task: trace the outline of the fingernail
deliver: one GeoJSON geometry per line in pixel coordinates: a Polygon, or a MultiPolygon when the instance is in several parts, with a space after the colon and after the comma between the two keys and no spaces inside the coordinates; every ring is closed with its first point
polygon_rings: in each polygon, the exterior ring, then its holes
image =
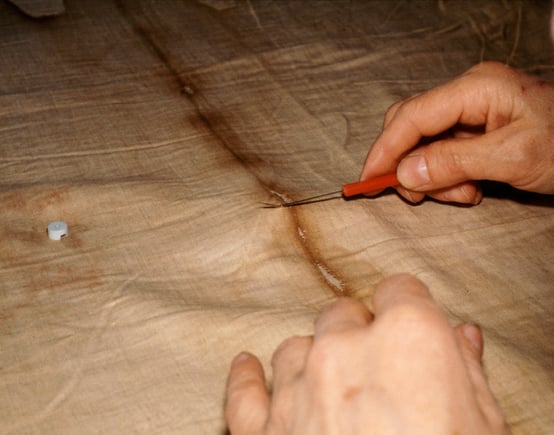
{"type": "Polygon", "coordinates": [[[481,189],[478,189],[474,202],[474,205],[479,205],[483,198],[483,194],[481,190],[481,189]]]}
{"type": "Polygon", "coordinates": [[[235,357],[232,362],[232,365],[239,364],[245,361],[250,358],[251,355],[247,352],[242,352],[235,356],[235,357]]]}
{"type": "Polygon", "coordinates": [[[421,201],[420,200],[416,200],[416,198],[414,198],[411,191],[400,186],[396,189],[398,189],[398,193],[400,194],[406,199],[410,202],[414,204],[416,204],[421,201]]]}
{"type": "Polygon", "coordinates": [[[413,154],[405,157],[399,164],[397,174],[401,185],[408,189],[418,189],[430,183],[430,178],[426,162],[423,156],[418,154],[413,154]]]}
{"type": "Polygon", "coordinates": [[[473,193],[473,197],[468,191],[467,186],[462,186],[461,191],[462,193],[465,197],[466,201],[463,201],[468,204],[477,205],[481,202],[482,198],[482,192],[478,187],[477,190],[473,193]]]}
{"type": "Polygon", "coordinates": [[[465,337],[470,343],[479,354],[482,350],[482,335],[479,326],[472,324],[466,324],[462,326],[462,332],[465,337]]]}

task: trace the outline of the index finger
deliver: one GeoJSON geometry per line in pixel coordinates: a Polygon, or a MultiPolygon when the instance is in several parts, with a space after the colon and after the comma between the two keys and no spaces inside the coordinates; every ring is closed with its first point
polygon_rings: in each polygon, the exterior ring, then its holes
{"type": "Polygon", "coordinates": [[[354,329],[367,326],[371,323],[373,316],[367,308],[361,301],[352,298],[342,297],[325,308],[316,319],[314,330],[314,338],[316,339],[321,336],[329,333],[340,332],[350,329],[354,329]]]}
{"type": "Polygon", "coordinates": [[[227,383],[225,410],[225,417],[231,433],[252,434],[260,433],[268,417],[270,399],[265,384],[265,377],[262,365],[258,359],[253,355],[243,352],[235,357],[232,363],[227,383]]]}
{"type": "Polygon", "coordinates": [[[373,145],[366,159],[361,176],[362,180],[378,173],[395,171],[401,159],[425,137],[437,135],[447,130],[456,124],[463,113],[463,103],[458,91],[456,83],[449,83],[410,99],[394,108],[394,113],[373,145]]]}
{"type": "Polygon", "coordinates": [[[416,320],[421,321],[425,320],[425,323],[440,324],[450,327],[446,315],[442,309],[434,300],[425,285],[414,276],[407,274],[400,274],[388,278],[380,282],[376,288],[373,298],[373,310],[376,322],[385,314],[394,312],[396,313],[395,320],[416,320]]]}
{"type": "MultiPolygon", "coordinates": [[[[500,96],[496,93],[496,88],[490,86],[491,75],[495,76],[497,80],[516,73],[512,70],[502,65],[489,63],[480,65],[471,69],[466,73],[452,81],[409,99],[398,105],[393,106],[393,113],[389,117],[383,131],[373,145],[366,159],[361,175],[361,179],[387,172],[394,171],[403,157],[425,137],[431,137],[441,134],[457,124],[463,124],[475,126],[487,124],[490,108],[500,96]]],[[[504,84],[511,83],[507,79],[504,84]]]]}

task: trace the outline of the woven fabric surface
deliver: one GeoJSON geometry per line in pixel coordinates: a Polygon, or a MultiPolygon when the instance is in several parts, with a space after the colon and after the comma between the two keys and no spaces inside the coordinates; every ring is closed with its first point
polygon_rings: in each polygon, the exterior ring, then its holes
{"type": "Polygon", "coordinates": [[[373,199],[337,200],[293,208],[263,209],[262,203],[305,197],[333,190],[357,179],[367,151],[380,130],[385,110],[394,102],[454,78],[481,60],[497,60],[548,79],[554,79],[554,59],[549,34],[550,2],[436,1],[234,1],[67,0],[62,15],[35,21],[7,2],[0,2],[0,425],[0,434],[149,433],[224,434],[223,407],[225,382],[231,358],[243,349],[258,354],[267,368],[273,350],[286,336],[311,333],[313,318],[324,305],[345,294],[369,301],[375,284],[384,276],[409,271],[425,282],[454,324],[467,320],[481,325],[485,339],[484,361],[490,384],[515,434],[549,434],[554,430],[553,366],[554,362],[554,203],[551,197],[523,193],[488,183],[480,206],[460,207],[429,201],[414,207],[390,192],[373,199]],[[48,240],[46,226],[57,219],[69,223],[69,235],[60,241],[48,240]]]}

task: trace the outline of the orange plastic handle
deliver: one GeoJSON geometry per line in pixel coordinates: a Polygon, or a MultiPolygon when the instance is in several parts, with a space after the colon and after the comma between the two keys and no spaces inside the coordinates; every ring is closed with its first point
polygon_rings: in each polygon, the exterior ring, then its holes
{"type": "Polygon", "coordinates": [[[362,194],[367,194],[376,192],[384,189],[388,187],[398,186],[399,182],[395,172],[388,174],[353,183],[346,184],[342,186],[343,197],[350,197],[362,194]]]}

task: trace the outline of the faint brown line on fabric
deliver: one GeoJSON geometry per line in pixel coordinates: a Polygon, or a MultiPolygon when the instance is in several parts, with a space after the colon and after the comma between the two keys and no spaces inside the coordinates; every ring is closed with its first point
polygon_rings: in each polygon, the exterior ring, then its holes
{"type": "Polygon", "coordinates": [[[329,287],[334,294],[339,297],[350,296],[352,293],[349,286],[341,275],[330,267],[326,260],[321,256],[318,249],[313,246],[313,244],[306,235],[305,226],[301,224],[301,220],[298,215],[299,211],[291,207],[290,211],[292,217],[292,221],[296,228],[293,229],[296,237],[302,247],[305,254],[308,259],[313,266],[321,280],[329,287]],[[334,281],[338,281],[337,285],[334,281]]]}
{"type": "Polygon", "coordinates": [[[388,243],[411,241],[421,241],[432,240],[438,238],[443,238],[449,236],[477,233],[483,231],[493,228],[501,227],[534,220],[542,220],[543,218],[550,217],[551,213],[544,213],[546,214],[541,214],[518,219],[510,220],[466,229],[436,234],[411,236],[392,237],[378,241],[357,250],[353,254],[361,253],[388,243]]]}
{"type": "Polygon", "coordinates": [[[136,281],[141,273],[138,273],[125,279],[121,284],[114,288],[108,302],[102,305],[97,326],[89,336],[85,337],[85,341],[80,348],[77,356],[76,363],[68,377],[63,381],[53,396],[49,398],[47,402],[42,405],[32,417],[28,418],[23,417],[19,420],[8,424],[6,433],[13,432],[18,432],[27,427],[34,426],[48,418],[62,403],[66,401],[82,380],[85,373],[86,365],[86,358],[90,356],[97,348],[102,337],[110,328],[113,315],[116,306],[111,302],[116,298],[113,296],[121,295],[128,285],[136,281]]]}
{"type": "Polygon", "coordinates": [[[198,134],[190,137],[151,144],[112,148],[104,150],[90,150],[59,153],[21,156],[15,157],[0,157],[0,162],[5,162],[30,161],[46,159],[76,157],[80,157],[94,155],[112,154],[129,152],[153,149],[162,148],[162,147],[174,145],[190,139],[195,139],[206,135],[198,134]]]}
{"type": "MultiPolygon", "coordinates": [[[[133,17],[128,14],[126,9],[121,0],[117,0],[116,4],[120,10],[124,18],[129,22],[133,29],[140,38],[153,52],[162,64],[166,66],[171,75],[178,86],[180,94],[186,96],[195,108],[196,116],[207,130],[211,132],[219,144],[237,160],[249,174],[253,176],[264,189],[269,192],[277,189],[269,183],[265,182],[254,168],[255,163],[263,163],[259,157],[256,162],[250,157],[250,161],[233,147],[229,142],[238,141],[238,137],[232,128],[228,125],[223,117],[213,111],[202,109],[202,105],[209,109],[210,107],[206,100],[202,98],[199,92],[191,81],[185,80],[183,75],[173,63],[168,55],[165,51],[155,40],[148,30],[133,17]]],[[[147,25],[149,20],[145,18],[147,25]]]]}
{"type": "Polygon", "coordinates": [[[511,52],[505,62],[507,65],[511,65],[517,51],[519,45],[520,39],[521,30],[522,14],[522,4],[519,4],[517,10],[517,16],[514,40],[511,52]]]}
{"type": "MultiPolygon", "coordinates": [[[[156,42],[150,33],[132,17],[128,15],[124,5],[118,0],[116,3],[123,15],[130,23],[137,34],[151,49],[171,73],[180,90],[181,95],[186,95],[196,109],[197,115],[203,123],[214,135],[220,144],[269,192],[276,191],[276,188],[265,183],[251,167],[252,163],[248,161],[228,143],[229,134],[233,134],[233,130],[222,117],[202,109],[198,99],[202,98],[192,82],[185,80],[166,53],[156,42]],[[228,136],[222,133],[223,128],[228,136]]],[[[294,228],[293,230],[311,264],[322,281],[338,296],[346,296],[351,293],[344,280],[318,255],[309,242],[302,238],[294,228]],[[339,285],[333,283],[335,279],[339,285]]],[[[293,220],[296,227],[301,228],[296,211],[292,211],[293,220]]],[[[205,107],[210,107],[205,100],[205,107]]],[[[266,65],[262,65],[266,70],[266,65]]]]}
{"type": "Polygon", "coordinates": [[[145,44],[156,56],[169,71],[176,82],[181,93],[188,93],[187,90],[194,90],[193,86],[185,80],[183,79],[176,66],[171,61],[169,57],[163,49],[159,45],[145,27],[138,22],[135,18],[129,15],[126,8],[121,0],[116,0],[115,3],[125,20],[127,20],[132,27],[133,30],[145,44]]]}
{"type": "Polygon", "coordinates": [[[263,27],[259,18],[255,10],[255,9],[250,0],[247,0],[247,3],[250,14],[253,18],[258,28],[258,29],[263,30],[263,27]]]}

